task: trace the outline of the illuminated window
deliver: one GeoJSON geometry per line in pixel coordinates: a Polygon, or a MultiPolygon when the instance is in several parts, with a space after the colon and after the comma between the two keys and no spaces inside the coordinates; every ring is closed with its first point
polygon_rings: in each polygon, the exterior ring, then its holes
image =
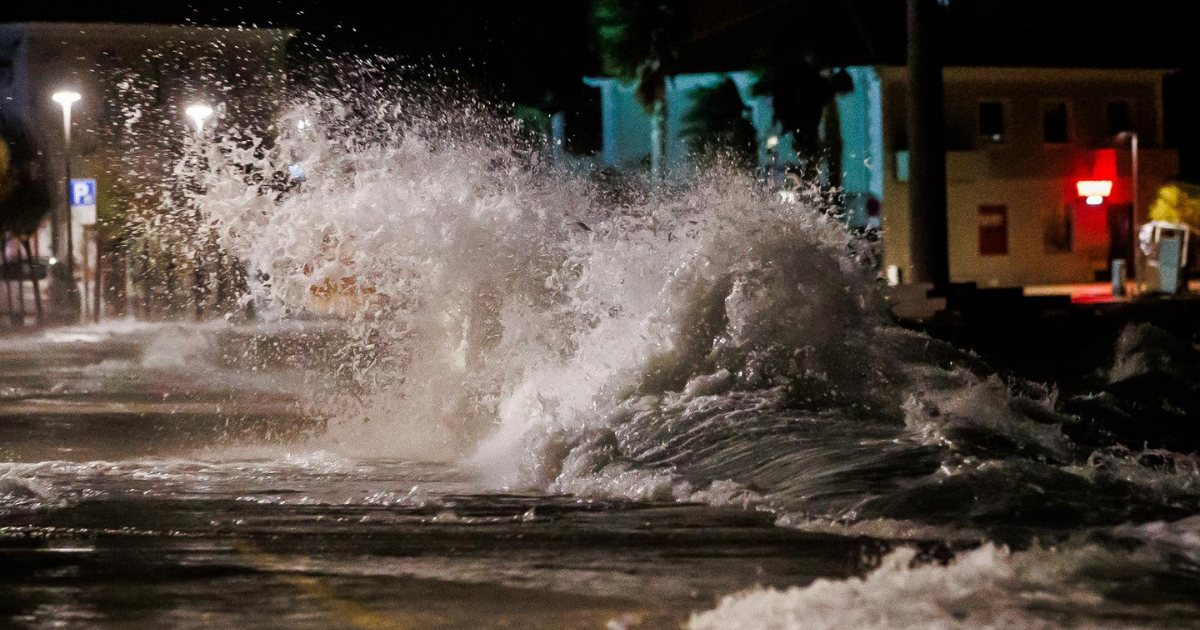
{"type": "Polygon", "coordinates": [[[1003,142],[1005,135],[1004,103],[991,101],[993,102],[980,102],[979,107],[979,131],[981,137],[990,142],[1003,142]]]}
{"type": "Polygon", "coordinates": [[[1064,101],[1045,101],[1042,106],[1044,142],[1050,144],[1063,144],[1070,141],[1068,104],[1064,101]]]}

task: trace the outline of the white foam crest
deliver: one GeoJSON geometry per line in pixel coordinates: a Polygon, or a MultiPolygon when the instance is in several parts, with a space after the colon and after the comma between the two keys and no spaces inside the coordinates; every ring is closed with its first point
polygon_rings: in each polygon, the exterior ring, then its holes
{"type": "Polygon", "coordinates": [[[981,379],[965,370],[952,370],[950,374],[962,382],[955,387],[922,388],[904,404],[905,424],[915,434],[930,442],[953,445],[957,434],[970,433],[1004,440],[1011,450],[1047,455],[1060,459],[1067,459],[1071,446],[1070,440],[1063,434],[1061,424],[1054,421],[1054,391],[1049,391],[1042,400],[1019,397],[996,375],[981,379]]]}
{"type": "Polygon", "coordinates": [[[1159,623],[1138,623],[1137,618],[1154,619],[1157,606],[1145,606],[1106,599],[1097,585],[1088,585],[1088,571],[1095,571],[1102,557],[1106,562],[1131,555],[1089,547],[1068,551],[1038,549],[1014,554],[990,543],[975,550],[959,554],[945,566],[920,562],[916,549],[900,548],[884,558],[881,565],[865,577],[842,580],[819,579],[806,586],[787,589],[757,589],[724,597],[715,609],[693,614],[687,626],[692,630],[900,630],[1036,629],[1085,628],[1090,629],[1160,627],[1159,623]]]}
{"type": "MultiPolygon", "coordinates": [[[[719,176],[670,202],[616,208],[598,203],[580,181],[540,173],[509,147],[423,137],[419,127],[397,123],[367,145],[345,138],[344,109],[320,100],[302,105],[285,118],[325,121],[281,138],[265,160],[235,147],[209,151],[211,171],[201,205],[221,230],[223,244],[268,277],[255,290],[289,312],[308,311],[343,317],[359,328],[360,351],[376,350],[356,376],[372,382],[373,394],[330,427],[329,442],[361,454],[461,456],[489,435],[473,460],[503,483],[523,482],[519,454],[531,433],[590,427],[645,381],[715,352],[749,354],[776,345],[799,349],[814,339],[832,338],[844,319],[860,320],[868,298],[844,227],[827,215],[756,194],[754,182],[719,176]],[[267,196],[244,182],[245,162],[270,172],[289,162],[301,164],[308,177],[298,190],[267,196]],[[699,348],[687,335],[715,302],[725,321],[699,348]]],[[[693,394],[720,384],[695,382],[693,394]]]]}
{"type": "Polygon", "coordinates": [[[775,519],[775,525],[810,533],[831,534],[844,537],[870,538],[893,541],[930,541],[935,540],[953,544],[970,545],[986,539],[988,534],[982,529],[977,529],[955,525],[934,525],[901,519],[877,518],[854,520],[827,518],[815,518],[807,515],[783,513],[775,519]]]}
{"type": "MultiPolygon", "coordinates": [[[[969,367],[972,359],[914,334],[891,333],[882,306],[858,263],[858,245],[840,221],[816,209],[768,197],[754,181],[719,172],[686,189],[617,205],[601,199],[584,179],[542,169],[534,156],[488,129],[509,123],[478,121],[457,134],[431,128],[422,109],[378,97],[366,108],[354,105],[362,96],[310,97],[284,112],[281,136],[269,143],[233,138],[208,147],[199,206],[218,229],[222,245],[251,267],[253,298],[280,315],[301,314],[339,320],[351,333],[351,342],[327,357],[345,392],[338,414],[309,445],[350,455],[429,461],[468,461],[499,486],[645,498],[690,498],[675,470],[644,470],[621,454],[648,450],[613,432],[638,404],[649,414],[702,415],[707,398],[728,398],[740,391],[779,391],[777,405],[899,419],[930,444],[977,446],[985,456],[1031,455],[1058,462],[1070,460],[1070,445],[1053,414],[1054,396],[1019,396],[997,378],[979,378],[969,367]],[[289,165],[306,174],[303,182],[279,183],[289,165]],[[951,367],[944,369],[930,353],[946,355],[951,367]],[[695,402],[696,414],[674,409],[695,402]]],[[[652,439],[672,438],[669,426],[652,439]]]]}
{"type": "Polygon", "coordinates": [[[15,510],[31,510],[46,507],[56,507],[67,504],[67,498],[48,484],[35,478],[26,477],[8,472],[3,472],[0,476],[0,514],[15,510]]]}
{"type": "Polygon", "coordinates": [[[138,460],[110,461],[106,460],[80,461],[51,460],[36,462],[0,462],[0,474],[6,478],[47,482],[58,480],[74,481],[83,478],[123,478],[141,480],[202,480],[214,475],[241,473],[266,477],[281,472],[297,471],[312,475],[350,474],[364,469],[364,464],[346,459],[332,453],[317,451],[286,451],[283,447],[268,449],[252,447],[203,451],[198,458],[149,458],[138,460]]]}
{"type": "Polygon", "coordinates": [[[1132,450],[1119,446],[1091,452],[1085,465],[1070,466],[1066,469],[1093,482],[1109,482],[1113,480],[1134,485],[1143,497],[1151,497],[1167,505],[1194,497],[1200,492],[1200,457],[1195,454],[1181,454],[1159,449],[1132,450]]]}

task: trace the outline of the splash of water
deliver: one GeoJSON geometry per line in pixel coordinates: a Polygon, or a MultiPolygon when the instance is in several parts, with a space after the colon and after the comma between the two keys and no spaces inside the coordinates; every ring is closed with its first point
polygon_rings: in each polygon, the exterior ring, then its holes
{"type": "MultiPolygon", "coordinates": [[[[619,202],[586,174],[549,167],[513,124],[470,104],[448,108],[403,94],[355,89],[306,94],[285,108],[269,141],[240,129],[198,149],[188,202],[217,233],[221,248],[248,264],[249,294],[261,316],[335,321],[349,340],[314,352],[332,377],[340,411],[310,446],[353,456],[467,462],[496,485],[573,493],[735,504],[779,511],[789,523],[936,520],[958,523],[1085,518],[1080,488],[1099,493],[1088,457],[1095,445],[1076,442],[1085,421],[1061,412],[1055,389],[1001,379],[976,357],[892,324],[862,262],[866,250],[826,208],[778,200],[750,178],[719,169],[658,195],[636,188],[622,191],[619,202]],[[1022,487],[1049,486],[1053,510],[1032,506],[1022,487]],[[961,504],[981,484],[1001,484],[1014,492],[982,495],[961,504]]],[[[1195,494],[1185,488],[1168,499],[1192,504],[1195,494]]],[[[1116,505],[1105,519],[1130,513],[1116,505]]]]}
{"type": "Polygon", "coordinates": [[[383,135],[373,119],[371,144],[345,135],[351,114],[342,104],[315,100],[294,108],[284,119],[315,121],[293,126],[264,159],[227,147],[212,149],[201,207],[220,228],[222,244],[250,263],[264,278],[255,291],[284,312],[319,311],[344,317],[358,327],[360,348],[372,355],[356,376],[371,380],[374,390],[339,438],[376,453],[429,456],[434,442],[443,442],[442,456],[462,455],[490,434],[475,460],[497,467],[534,428],[593,426],[630,396],[682,391],[690,395],[779,384],[795,374],[819,374],[846,368],[837,345],[857,328],[877,325],[880,314],[855,258],[854,244],[840,223],[813,209],[781,203],[757,191],[753,180],[719,174],[664,203],[650,200],[620,208],[604,205],[585,181],[531,167],[529,155],[482,141],[429,139],[393,105],[383,135]],[[290,164],[300,164],[307,178],[296,191],[266,195],[246,185],[244,163],[268,173],[290,164]]]}

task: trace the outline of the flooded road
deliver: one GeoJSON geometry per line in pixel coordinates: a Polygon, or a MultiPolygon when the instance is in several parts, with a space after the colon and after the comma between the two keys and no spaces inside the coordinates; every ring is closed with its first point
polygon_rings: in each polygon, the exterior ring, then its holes
{"type": "MultiPolygon", "coordinates": [[[[1197,475],[1176,455],[1169,474],[1145,456],[1126,479],[1141,484],[1142,502],[1164,501],[1164,482],[1174,490],[1147,520],[1111,525],[1063,524],[1074,512],[1054,503],[1080,485],[1036,487],[1026,479],[1015,489],[996,483],[1023,470],[984,465],[975,473],[910,482],[926,449],[882,438],[877,427],[846,443],[832,425],[795,424],[795,429],[764,411],[742,419],[741,441],[775,433],[762,464],[791,465],[798,476],[784,491],[765,496],[731,482],[714,482],[706,491],[673,496],[638,468],[620,467],[603,493],[585,483],[568,488],[501,488],[470,463],[441,463],[347,454],[328,436],[334,398],[307,375],[296,338],[318,348],[331,333],[309,323],[276,327],[116,324],[0,339],[0,628],[267,628],[362,629],[423,628],[928,628],[1196,628],[1200,617],[1200,517],[1187,517],[1197,475]],[[847,494],[852,481],[873,492],[899,485],[891,500],[914,518],[804,519],[791,510],[801,490],[816,510],[847,494]],[[1008,550],[987,540],[1044,521],[1048,510],[1059,525],[1036,525],[1041,541],[1008,550]],[[986,532],[977,524],[998,515],[1011,520],[986,532]],[[963,483],[978,484],[974,500],[962,501],[963,483]],[[977,511],[993,503],[1013,512],[977,511]],[[977,525],[952,527],[972,517],[977,525]]],[[[1092,470],[1067,474],[1093,480],[1090,496],[1119,506],[1131,503],[1092,470]]],[[[643,420],[626,424],[626,435],[651,435],[643,420]]],[[[1121,464],[1114,459],[1088,463],[1101,471],[1121,464]]],[[[664,454],[639,454],[647,466],[664,454]]],[[[740,462],[745,445],[731,451],[740,462]]]]}
{"type": "MultiPolygon", "coordinates": [[[[897,324],[871,275],[869,247],[828,210],[780,199],[744,175],[715,173],[665,197],[632,190],[618,200],[569,173],[543,170],[483,127],[459,139],[377,104],[379,94],[355,88],[341,97],[314,95],[290,106],[270,152],[248,152],[234,135],[193,147],[205,157],[190,199],[225,251],[245,265],[247,287],[228,317],[205,323],[112,323],[0,338],[0,628],[686,628],[690,630],[1200,628],[1200,431],[1200,349],[1191,338],[1135,321],[1068,386],[999,371],[978,355],[897,324]],[[301,163],[308,177],[280,190],[258,185],[301,163]]],[[[195,209],[186,204],[142,226],[148,243],[194,233],[195,209]]],[[[176,259],[144,260],[168,274],[176,259]]]]}
{"type": "Polygon", "coordinates": [[[304,414],[303,378],[285,369],[244,371],[203,362],[183,350],[195,330],[174,325],[132,325],[44,333],[32,338],[4,339],[0,371],[0,628],[415,628],[492,627],[533,628],[676,627],[726,593],[758,585],[784,586],[861,573],[883,548],[877,541],[775,528],[773,516],[759,511],[666,502],[593,499],[486,491],[472,473],[448,465],[344,457],[301,445],[303,434],[319,428],[323,419],[304,414]],[[174,348],[179,361],[156,355],[174,348]]]}

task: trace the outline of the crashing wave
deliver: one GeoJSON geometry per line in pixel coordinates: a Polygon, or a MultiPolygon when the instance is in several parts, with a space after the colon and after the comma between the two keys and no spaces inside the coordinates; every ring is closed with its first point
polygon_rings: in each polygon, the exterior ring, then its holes
{"type": "MultiPolygon", "coordinates": [[[[1119,443],[1086,416],[1065,412],[1056,390],[1000,377],[973,355],[893,324],[863,262],[869,252],[827,208],[781,201],[748,177],[717,170],[670,191],[626,190],[617,204],[587,176],[546,167],[510,123],[466,107],[446,114],[402,95],[348,92],[305,95],[284,113],[278,136],[268,143],[233,135],[207,146],[195,202],[219,233],[221,245],[251,266],[251,298],[278,316],[314,315],[342,322],[352,340],[321,355],[343,391],[342,411],[311,446],[359,456],[466,461],[500,487],[657,500],[704,500],[725,482],[746,490],[741,503],[778,511],[791,522],[946,522],[968,527],[1026,521],[1039,527],[1084,522],[1089,504],[1100,504],[1099,523],[1129,518],[1130,485],[1097,485],[1088,472],[1091,452],[1119,443]],[[265,187],[297,164],[304,181],[265,187]]],[[[1194,506],[1200,494],[1183,492],[1172,499],[1194,506]]]]}

